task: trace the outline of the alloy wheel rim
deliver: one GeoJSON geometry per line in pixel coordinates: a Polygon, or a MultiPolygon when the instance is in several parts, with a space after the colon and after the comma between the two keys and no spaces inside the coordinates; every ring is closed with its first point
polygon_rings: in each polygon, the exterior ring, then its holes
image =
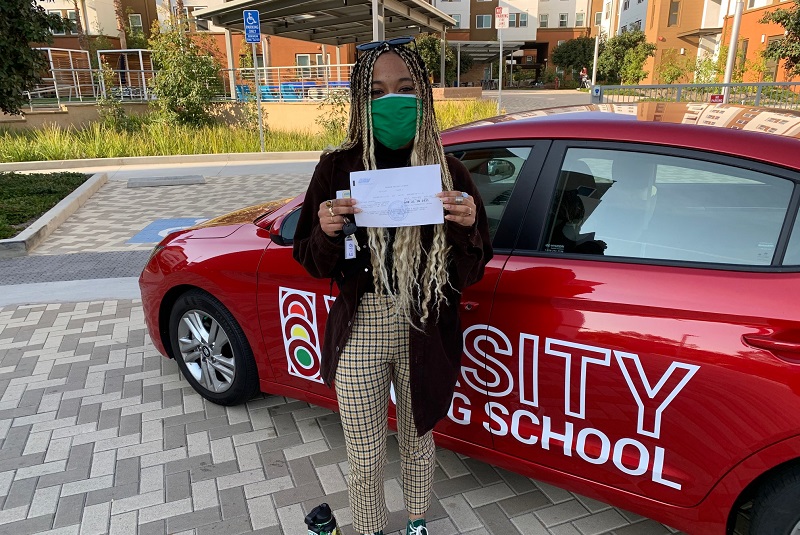
{"type": "Polygon", "coordinates": [[[218,321],[205,311],[194,309],[183,314],[179,321],[177,335],[180,355],[188,370],[199,384],[208,391],[219,394],[225,392],[230,388],[235,377],[235,363],[232,345],[227,334],[218,321]]]}

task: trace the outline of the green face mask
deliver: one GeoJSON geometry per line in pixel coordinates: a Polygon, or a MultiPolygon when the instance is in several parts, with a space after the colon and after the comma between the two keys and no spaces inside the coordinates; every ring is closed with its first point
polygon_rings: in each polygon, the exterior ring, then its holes
{"type": "Polygon", "coordinates": [[[371,101],[373,133],[374,137],[382,144],[390,149],[395,150],[406,145],[414,139],[416,132],[418,113],[417,109],[418,101],[417,97],[413,95],[390,94],[371,101]]]}

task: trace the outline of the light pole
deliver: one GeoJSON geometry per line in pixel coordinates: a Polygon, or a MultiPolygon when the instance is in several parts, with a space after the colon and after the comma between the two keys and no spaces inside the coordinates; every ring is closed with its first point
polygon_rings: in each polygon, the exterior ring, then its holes
{"type": "Polygon", "coordinates": [[[731,83],[733,69],[735,65],[738,39],[744,5],[744,0],[739,0],[737,3],[734,18],[733,26],[730,39],[726,66],[723,83],[726,84],[723,90],[723,102],[728,103],[730,88],[727,84],[731,83]]]}

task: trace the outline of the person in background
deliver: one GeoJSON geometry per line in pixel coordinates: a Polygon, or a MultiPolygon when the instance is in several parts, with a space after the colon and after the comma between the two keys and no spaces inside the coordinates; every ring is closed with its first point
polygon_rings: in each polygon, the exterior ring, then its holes
{"type": "Polygon", "coordinates": [[[384,496],[384,466],[386,461],[387,411],[391,383],[395,390],[404,500],[408,512],[407,535],[428,535],[424,516],[429,507],[435,463],[435,449],[431,429],[448,411],[459,372],[463,343],[458,313],[462,289],[478,281],[492,256],[486,215],[479,195],[466,168],[459,161],[444,154],[435,117],[430,79],[419,53],[406,46],[413,38],[399,38],[357,46],[360,54],[352,71],[350,120],[347,137],[340,147],[324,153],[310,181],[294,239],[294,256],[313,277],[335,279],[340,292],[329,312],[322,351],[322,377],[327,385],[335,384],[349,460],[348,492],[355,531],[365,534],[382,534],[389,518],[384,496]],[[393,228],[353,228],[352,223],[359,206],[356,199],[342,198],[341,192],[349,189],[350,173],[355,171],[439,164],[441,171],[441,199],[446,216],[443,224],[393,228]],[[353,235],[359,247],[346,254],[345,230],[353,235]]]}

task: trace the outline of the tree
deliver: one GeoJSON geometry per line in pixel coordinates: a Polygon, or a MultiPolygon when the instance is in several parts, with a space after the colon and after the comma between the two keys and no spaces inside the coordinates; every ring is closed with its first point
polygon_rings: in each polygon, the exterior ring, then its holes
{"type": "MultiPolygon", "coordinates": [[[[441,41],[438,36],[431,34],[424,34],[416,38],[415,43],[416,49],[422,57],[429,74],[435,79],[440,78],[441,64],[441,41]]],[[[448,83],[451,84],[455,81],[457,74],[457,56],[455,47],[448,46],[445,53],[445,76],[448,83]]],[[[462,53],[460,60],[460,70],[462,74],[470,70],[474,63],[473,58],[467,54],[462,53]]]]}
{"type": "Polygon", "coordinates": [[[594,51],[594,39],[589,37],[579,37],[565,42],[554,49],[552,55],[552,63],[566,70],[570,69],[575,70],[579,70],[586,66],[589,71],[592,71],[594,51]]]}
{"type": "Polygon", "coordinates": [[[83,14],[80,8],[79,4],[79,0],[72,0],[74,10],[76,14],[75,26],[75,30],[78,35],[79,46],[81,50],[88,50],[89,46],[88,39],[84,30],[82,26],[82,18],[83,14]]]}
{"type": "Polygon", "coordinates": [[[122,0],[113,0],[116,21],[118,34],[120,41],[120,47],[123,51],[128,48],[127,43],[126,29],[125,10],[123,9],[122,0]]]}
{"type": "Polygon", "coordinates": [[[41,52],[30,47],[30,43],[52,43],[52,31],[63,32],[71,27],[70,21],[53,14],[49,14],[33,0],[1,0],[0,5],[0,68],[0,110],[9,114],[19,114],[25,100],[23,92],[32,89],[41,81],[42,75],[48,64],[46,59],[41,52]]]}
{"type": "Polygon", "coordinates": [[[200,125],[211,121],[210,106],[212,101],[221,91],[222,86],[219,76],[220,65],[215,56],[214,46],[210,36],[202,35],[187,36],[178,20],[165,25],[151,35],[150,42],[154,64],[158,70],[151,83],[152,89],[157,98],[153,104],[167,121],[187,124],[200,125]]]}
{"type": "Polygon", "coordinates": [[[623,33],[607,40],[598,60],[598,69],[606,79],[612,82],[620,81],[624,84],[637,84],[649,74],[642,69],[648,58],[655,55],[656,45],[647,41],[643,31],[632,31],[623,33]]]}
{"type": "Polygon", "coordinates": [[[764,57],[774,61],[785,60],[785,66],[787,73],[790,77],[800,75],[800,0],[793,0],[794,6],[789,9],[780,8],[765,14],[759,22],[764,23],[774,23],[783,27],[786,33],[783,38],[769,43],[764,53],[764,57]]]}
{"type": "Polygon", "coordinates": [[[696,61],[684,56],[681,56],[675,48],[663,50],[656,75],[658,83],[666,84],[685,83],[689,82],[695,71],[696,61]]]}

